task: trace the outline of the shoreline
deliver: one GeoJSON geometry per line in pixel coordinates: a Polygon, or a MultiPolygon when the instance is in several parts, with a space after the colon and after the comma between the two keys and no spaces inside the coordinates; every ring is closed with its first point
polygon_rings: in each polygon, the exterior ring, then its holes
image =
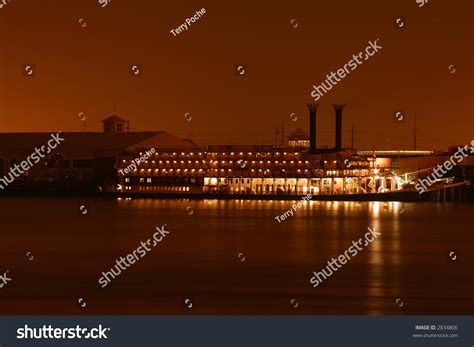
{"type": "MultiPolygon", "coordinates": [[[[22,191],[18,190],[14,191],[0,192],[0,198],[5,197],[61,197],[59,198],[72,197],[113,198],[163,199],[178,199],[201,200],[209,199],[216,200],[270,200],[293,201],[299,200],[307,194],[276,195],[270,194],[235,194],[213,193],[167,192],[101,192],[90,189],[72,191],[58,191],[36,190],[22,191]]],[[[416,191],[400,191],[394,192],[356,194],[326,195],[311,195],[311,201],[387,201],[412,202],[433,201],[433,196],[430,191],[420,194],[416,191]]],[[[474,189],[469,188],[461,198],[458,197],[448,196],[444,202],[474,203],[474,189]]],[[[439,202],[443,202],[443,199],[438,199],[439,202]]]]}
{"type": "MultiPolygon", "coordinates": [[[[68,192],[13,192],[9,193],[4,193],[0,194],[0,198],[5,197],[82,197],[129,198],[181,199],[198,200],[210,199],[223,200],[293,200],[300,200],[303,195],[268,195],[254,194],[250,195],[222,194],[196,193],[191,194],[187,193],[128,193],[106,192],[76,192],[72,193],[68,192]]],[[[424,201],[417,192],[400,192],[396,193],[353,194],[347,195],[313,195],[311,201],[394,201],[409,202],[424,201]]]]}

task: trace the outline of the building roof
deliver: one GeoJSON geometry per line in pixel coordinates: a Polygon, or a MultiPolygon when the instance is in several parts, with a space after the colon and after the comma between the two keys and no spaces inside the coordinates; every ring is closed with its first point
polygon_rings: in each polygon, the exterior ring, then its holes
{"type": "MultiPolygon", "coordinates": [[[[186,149],[199,147],[194,142],[180,138],[163,131],[156,131],[152,132],[131,132],[110,134],[99,132],[69,132],[61,133],[60,136],[64,139],[54,151],[60,153],[66,157],[71,158],[90,158],[104,156],[116,156],[128,151],[135,150],[141,148],[154,148],[157,150],[167,148],[186,149]]],[[[25,157],[35,151],[35,147],[40,148],[44,145],[46,147],[52,133],[0,133],[0,158],[11,158],[12,156],[25,157]]]]}
{"type": "Polygon", "coordinates": [[[113,122],[111,121],[118,122],[129,122],[125,120],[116,116],[117,115],[113,115],[101,121],[104,122],[113,122]]]}

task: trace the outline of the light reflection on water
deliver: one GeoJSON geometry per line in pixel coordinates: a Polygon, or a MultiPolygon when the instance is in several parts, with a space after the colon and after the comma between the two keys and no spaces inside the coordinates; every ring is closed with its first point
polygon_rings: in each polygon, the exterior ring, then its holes
{"type": "Polygon", "coordinates": [[[469,223],[474,209],[472,205],[384,202],[309,201],[293,211],[293,215],[279,223],[275,219],[300,201],[258,200],[118,199],[114,200],[84,199],[15,199],[0,199],[2,241],[0,251],[11,268],[30,274],[17,280],[17,298],[32,296],[25,288],[38,287],[40,299],[31,302],[18,300],[9,312],[30,313],[25,305],[37,307],[39,312],[42,304],[57,308],[56,313],[71,313],[68,309],[57,306],[69,290],[73,293],[85,291],[97,299],[97,313],[111,313],[129,309],[136,313],[181,313],[182,296],[194,293],[202,301],[196,308],[196,313],[208,314],[218,311],[222,314],[295,314],[284,303],[291,298],[298,298],[300,314],[459,314],[473,312],[472,296],[474,281],[472,277],[474,234],[469,223]],[[97,276],[111,266],[117,257],[128,253],[153,232],[154,227],[166,223],[173,234],[156,251],[127,272],[105,291],[97,288],[97,276]],[[308,283],[313,271],[320,271],[332,257],[336,258],[367,232],[369,226],[382,234],[315,289],[308,283]],[[33,251],[41,265],[33,270],[18,255],[33,251]],[[77,206],[86,203],[91,214],[85,217],[77,213],[77,206]],[[396,298],[411,298],[401,310],[395,303],[396,298]],[[446,257],[452,249],[460,256],[455,264],[446,257]],[[42,293],[57,292],[61,300],[51,295],[45,298],[42,293]],[[243,263],[236,257],[242,252],[247,260],[243,263]],[[446,296],[455,297],[455,301],[438,299],[446,296]],[[24,218],[24,210],[29,212],[28,219],[24,218]],[[117,302],[125,297],[127,304],[117,302]],[[440,276],[450,280],[437,281],[440,276]],[[72,283],[66,289],[63,283],[72,283]]]}

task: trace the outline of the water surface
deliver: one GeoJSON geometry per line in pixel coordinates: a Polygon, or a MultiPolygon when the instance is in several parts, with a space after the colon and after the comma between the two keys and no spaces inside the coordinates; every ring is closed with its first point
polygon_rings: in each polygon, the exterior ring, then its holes
{"type": "Polygon", "coordinates": [[[9,270],[10,282],[0,289],[0,314],[232,314],[415,315],[453,315],[474,313],[474,205],[446,203],[346,202],[307,202],[280,224],[274,218],[291,208],[292,201],[113,199],[58,198],[0,198],[0,273],[9,270]],[[114,266],[115,260],[130,253],[155,232],[155,227],[165,224],[170,233],[161,243],[104,288],[97,282],[103,272],[114,266]],[[315,289],[309,281],[313,271],[320,271],[331,258],[340,255],[366,232],[368,227],[374,228],[382,235],[315,289]],[[83,298],[87,304],[84,308],[79,305],[78,298],[83,298]],[[86,205],[87,214],[81,214],[80,205],[86,205]],[[192,308],[186,308],[185,300],[192,302],[192,308]]]}

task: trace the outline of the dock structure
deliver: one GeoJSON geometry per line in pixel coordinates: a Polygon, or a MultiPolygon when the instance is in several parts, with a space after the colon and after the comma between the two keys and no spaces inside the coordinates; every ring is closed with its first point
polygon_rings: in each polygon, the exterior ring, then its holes
{"type": "Polygon", "coordinates": [[[422,195],[427,196],[422,198],[430,201],[443,202],[459,202],[472,201],[474,196],[472,187],[471,182],[466,180],[467,181],[457,182],[452,184],[442,185],[438,185],[423,192],[422,195]]]}

